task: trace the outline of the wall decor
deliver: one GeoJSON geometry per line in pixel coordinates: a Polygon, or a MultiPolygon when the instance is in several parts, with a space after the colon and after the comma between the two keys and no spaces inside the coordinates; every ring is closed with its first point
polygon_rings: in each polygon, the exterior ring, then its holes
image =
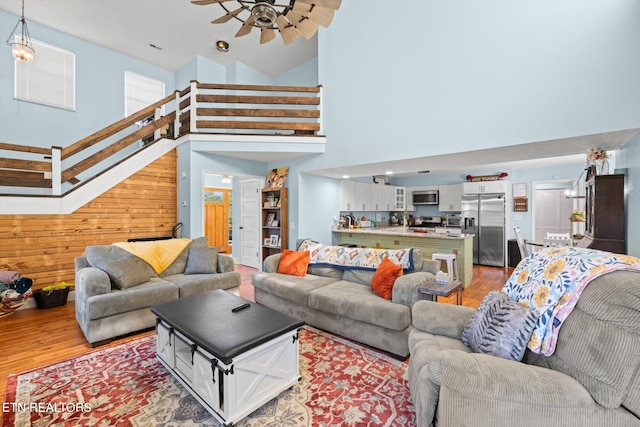
{"type": "Polygon", "coordinates": [[[270,171],[266,178],[264,188],[279,188],[284,187],[287,178],[288,172],[289,167],[283,167],[279,168],[275,168],[270,171]]]}

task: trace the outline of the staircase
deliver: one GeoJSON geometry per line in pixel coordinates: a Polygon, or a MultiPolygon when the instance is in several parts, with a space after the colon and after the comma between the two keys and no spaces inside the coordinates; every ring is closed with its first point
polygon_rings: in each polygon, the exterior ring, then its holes
{"type": "Polygon", "coordinates": [[[201,84],[193,81],[190,86],[67,147],[42,148],[0,143],[0,269],[13,270],[34,280],[33,290],[62,281],[74,283],[74,258],[83,254],[86,245],[103,244],[150,236],[169,236],[178,219],[177,194],[177,146],[188,142],[199,147],[223,145],[230,151],[255,149],[256,144],[272,145],[282,150],[283,142],[292,142],[291,152],[315,147],[313,152],[323,152],[325,138],[316,134],[320,131],[320,88],[201,84]]]}
{"type": "Polygon", "coordinates": [[[39,148],[0,142],[0,214],[56,213],[61,214],[72,212],[106,190],[183,143],[194,139],[214,143],[224,136],[224,141],[307,141],[311,138],[321,139],[324,145],[324,138],[317,138],[320,130],[320,87],[208,84],[192,81],[189,87],[174,93],[140,111],[66,147],[39,148]]]}

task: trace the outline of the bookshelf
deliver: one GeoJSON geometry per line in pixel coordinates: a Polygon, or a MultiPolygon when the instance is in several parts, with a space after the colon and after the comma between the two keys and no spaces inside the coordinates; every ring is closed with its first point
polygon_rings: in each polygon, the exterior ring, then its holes
{"type": "Polygon", "coordinates": [[[262,216],[262,258],[263,260],[270,255],[282,252],[282,250],[288,248],[288,207],[287,188],[267,188],[262,190],[261,204],[262,216]]]}

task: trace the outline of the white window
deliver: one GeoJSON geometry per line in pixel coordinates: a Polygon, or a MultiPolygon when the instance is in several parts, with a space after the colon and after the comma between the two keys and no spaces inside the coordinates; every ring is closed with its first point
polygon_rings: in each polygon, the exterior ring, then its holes
{"type": "MultiPolygon", "coordinates": [[[[21,100],[75,111],[75,55],[70,52],[32,39],[32,44],[35,51],[33,62],[25,63],[15,60],[15,98],[21,100]]],[[[20,36],[16,36],[16,42],[20,42],[20,36]]]]}
{"type": "Polygon", "coordinates": [[[164,92],[165,88],[163,82],[131,72],[125,70],[125,117],[126,117],[164,98],[164,92]]]}

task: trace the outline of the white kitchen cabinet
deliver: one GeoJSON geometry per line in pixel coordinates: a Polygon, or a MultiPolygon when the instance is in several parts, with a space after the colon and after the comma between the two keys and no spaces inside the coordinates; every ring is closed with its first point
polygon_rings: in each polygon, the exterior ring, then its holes
{"type": "Polygon", "coordinates": [[[495,181],[491,181],[469,182],[463,183],[463,194],[469,194],[492,193],[508,193],[509,181],[497,180],[495,181]]]}
{"type": "Polygon", "coordinates": [[[395,187],[395,195],[396,195],[393,209],[403,211],[407,206],[407,191],[406,187],[395,187]]]}
{"type": "Polygon", "coordinates": [[[379,184],[371,184],[371,210],[376,211],[390,211],[394,209],[394,204],[395,196],[394,187],[389,185],[379,184]]]}
{"type": "Polygon", "coordinates": [[[353,210],[358,211],[369,211],[373,210],[372,206],[371,195],[371,188],[372,184],[363,182],[356,181],[355,184],[354,207],[353,210]]]}
{"type": "Polygon", "coordinates": [[[339,211],[351,211],[355,210],[355,181],[345,180],[340,180],[340,190],[339,211]]]}
{"type": "Polygon", "coordinates": [[[390,211],[394,210],[395,206],[395,186],[385,185],[384,184],[382,192],[382,209],[380,210],[386,211],[390,211]]]}
{"type": "Polygon", "coordinates": [[[439,189],[439,211],[444,212],[452,212],[461,211],[462,184],[453,184],[451,185],[440,185],[438,189],[439,189]]]}
{"type": "Polygon", "coordinates": [[[371,208],[371,210],[376,211],[380,211],[384,210],[383,207],[383,187],[386,187],[382,184],[378,184],[372,183],[374,184],[370,184],[371,208]]]}

